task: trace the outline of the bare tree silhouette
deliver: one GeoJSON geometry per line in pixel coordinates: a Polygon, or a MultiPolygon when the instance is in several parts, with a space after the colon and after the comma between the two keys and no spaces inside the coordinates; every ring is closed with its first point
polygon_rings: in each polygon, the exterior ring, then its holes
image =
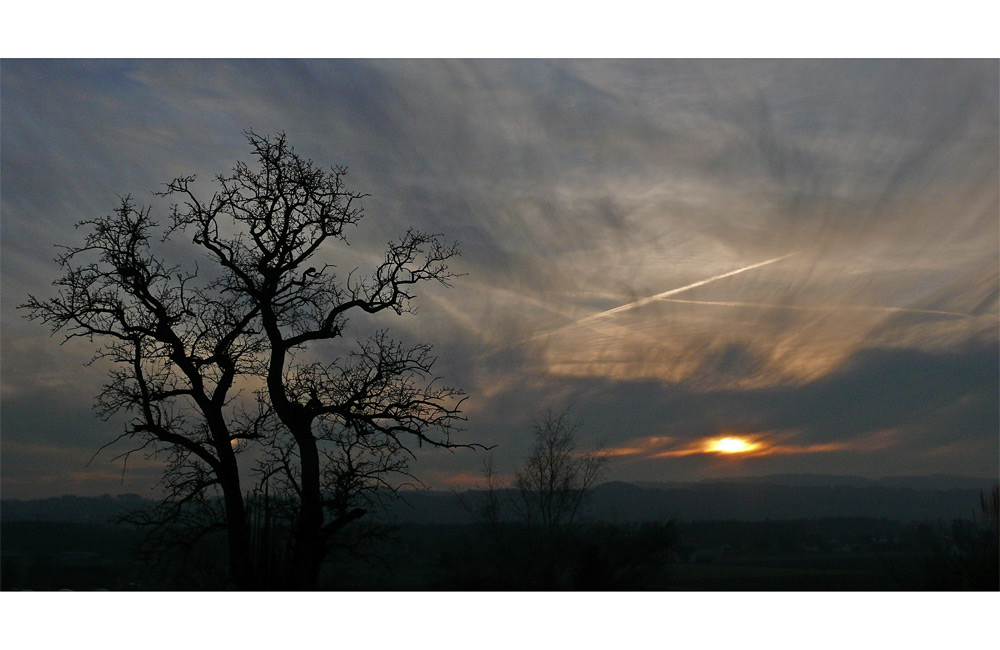
{"type": "Polygon", "coordinates": [[[79,222],[88,232],[83,246],[67,247],[57,260],[62,272],[55,298],[30,298],[21,308],[67,337],[101,341],[94,359],[111,360],[114,369],[97,402],[102,417],[126,413],[130,418],[123,436],[138,443],[123,456],[142,450],[169,458],[163,481],[168,493],[158,521],[167,521],[221,503],[219,526],[227,530],[231,575],[237,589],[260,587],[241,472],[253,455],[259,481],[280,477],[280,487],[293,504],[292,587],[314,589],[333,534],[366,512],[357,500],[391,484],[390,474],[406,474],[410,444],[466,448],[450,440],[462,418],[463,391],[435,382],[430,346],[402,344],[381,331],[370,332],[354,352],[329,362],[318,361],[310,346],[344,337],[350,315],[410,312],[414,286],[431,280],[447,285],[454,276],[447,264],[459,251],[438,236],[411,230],[389,244],[384,257],[367,278],[337,277],[328,255],[331,243],[347,243],[346,229],[362,220],[361,195],[345,188],[345,168],[322,169],[295,153],[282,133],[272,137],[245,132],[255,160],[252,166],[238,161],[230,174],[216,176],[216,190],[204,200],[196,195],[194,176],[175,178],[157,195],[177,199],[165,229],[152,220],[149,210],[126,196],[112,215],[79,222]],[[169,264],[153,236],[165,241],[186,232],[210,268],[169,264]]]}
{"type": "Polygon", "coordinates": [[[534,442],[521,468],[515,475],[514,486],[518,495],[516,506],[525,523],[548,530],[556,530],[572,525],[582,503],[606,468],[608,457],[599,450],[579,451],[577,439],[579,423],[570,420],[567,411],[558,414],[548,413],[536,421],[533,428],[534,442]]]}
{"type": "MultiPolygon", "coordinates": [[[[483,483],[476,502],[467,504],[485,536],[489,558],[482,561],[493,564],[494,575],[481,575],[474,579],[503,588],[550,589],[572,587],[578,583],[575,566],[580,543],[576,522],[582,505],[600,478],[609,459],[600,449],[580,450],[578,441],[579,423],[570,418],[567,410],[556,414],[549,412],[535,420],[533,427],[533,443],[512,480],[504,481],[497,474],[492,457],[485,457],[483,463],[483,483]]],[[[488,573],[491,567],[478,567],[488,573]]]]}

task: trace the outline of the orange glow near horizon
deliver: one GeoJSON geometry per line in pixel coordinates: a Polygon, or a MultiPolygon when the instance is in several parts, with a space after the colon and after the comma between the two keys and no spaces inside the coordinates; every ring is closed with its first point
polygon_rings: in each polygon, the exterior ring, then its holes
{"type": "Polygon", "coordinates": [[[700,455],[705,456],[725,457],[734,461],[741,458],[754,458],[773,455],[806,454],[837,452],[863,452],[891,447],[898,442],[895,430],[888,429],[879,431],[868,436],[849,441],[806,444],[795,444],[794,434],[768,431],[749,433],[736,433],[724,430],[716,435],[687,440],[664,436],[657,436],[629,439],[619,446],[603,449],[601,454],[614,458],[657,459],[675,458],[700,455]]]}
{"type": "Polygon", "coordinates": [[[747,453],[758,449],[761,445],[743,438],[733,437],[725,437],[707,441],[704,450],[710,452],[729,454],[747,453]]]}

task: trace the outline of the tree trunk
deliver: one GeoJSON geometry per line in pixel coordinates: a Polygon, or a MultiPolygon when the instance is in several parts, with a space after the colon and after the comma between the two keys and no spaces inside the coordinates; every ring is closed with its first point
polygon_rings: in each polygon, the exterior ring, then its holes
{"type": "Polygon", "coordinates": [[[315,590],[318,586],[319,571],[325,556],[325,542],[322,530],[324,518],[319,466],[319,456],[316,443],[311,431],[307,430],[296,434],[300,454],[301,470],[301,498],[296,527],[296,535],[293,562],[294,579],[296,588],[302,590],[315,590]]]}
{"type": "Polygon", "coordinates": [[[229,440],[228,430],[219,416],[218,421],[210,420],[210,425],[214,423],[213,432],[223,432],[215,435],[215,446],[220,462],[218,476],[223,493],[228,543],[230,576],[236,589],[243,591],[256,589],[260,586],[255,574],[249,523],[240,482],[238,465],[235,453],[229,440]]]}
{"type": "Polygon", "coordinates": [[[227,476],[222,479],[228,541],[230,575],[235,589],[243,591],[259,588],[254,570],[249,528],[246,515],[245,506],[239,483],[238,476],[227,476]]]}

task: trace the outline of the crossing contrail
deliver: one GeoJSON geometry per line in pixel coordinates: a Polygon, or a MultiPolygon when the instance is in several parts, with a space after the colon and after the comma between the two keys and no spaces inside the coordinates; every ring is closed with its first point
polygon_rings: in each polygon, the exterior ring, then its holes
{"type": "Polygon", "coordinates": [[[707,284],[786,259],[796,254],[794,252],[789,254],[764,261],[708,278],[697,282],[640,299],[611,309],[606,311],[593,314],[559,329],[585,324],[593,321],[602,318],[633,309],[707,284]]]}

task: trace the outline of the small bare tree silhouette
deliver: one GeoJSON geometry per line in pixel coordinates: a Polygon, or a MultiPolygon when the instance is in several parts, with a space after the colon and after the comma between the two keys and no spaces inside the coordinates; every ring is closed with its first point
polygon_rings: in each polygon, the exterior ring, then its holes
{"type": "Polygon", "coordinates": [[[535,422],[533,429],[534,441],[521,468],[515,475],[514,486],[518,495],[515,506],[525,523],[548,530],[555,530],[572,525],[583,502],[605,470],[608,458],[598,449],[582,451],[578,448],[579,423],[570,419],[567,410],[557,414],[549,412],[535,422]]]}

